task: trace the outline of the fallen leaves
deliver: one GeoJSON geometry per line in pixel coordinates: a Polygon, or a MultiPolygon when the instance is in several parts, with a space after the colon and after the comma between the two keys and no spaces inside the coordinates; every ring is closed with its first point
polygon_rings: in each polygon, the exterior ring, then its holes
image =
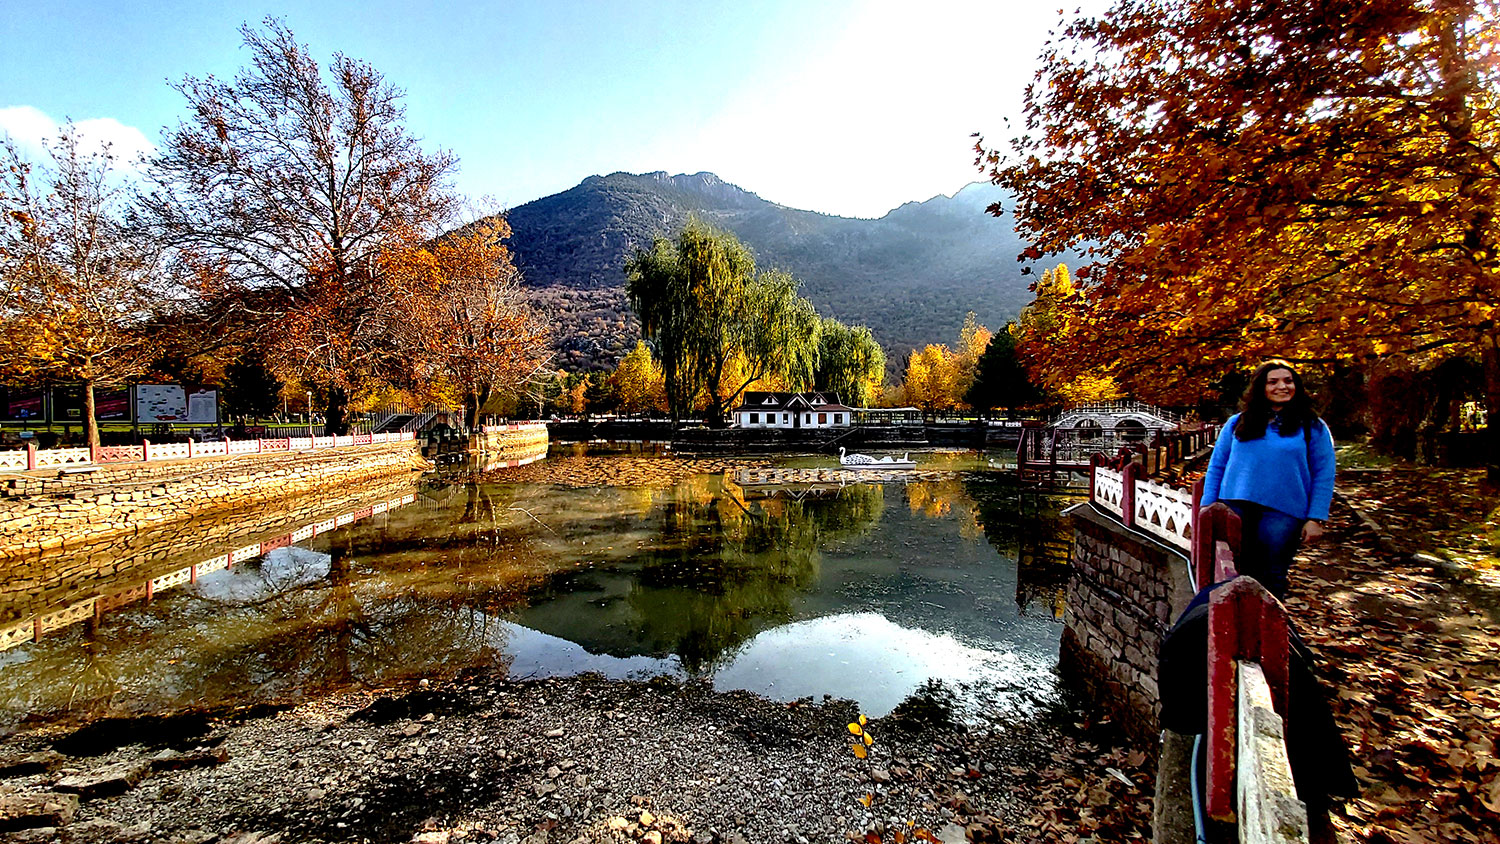
{"type": "MultiPolygon", "coordinates": [[[[1459,581],[1419,559],[1390,557],[1391,534],[1381,538],[1341,512],[1326,542],[1307,549],[1294,572],[1289,608],[1321,658],[1321,668],[1334,691],[1331,706],[1351,751],[1362,794],[1334,809],[1333,823],[1353,840],[1376,843],[1430,841],[1497,842],[1500,836],[1500,763],[1494,752],[1500,713],[1500,638],[1493,623],[1476,606],[1494,598],[1482,581],[1459,581]]],[[[1394,530],[1395,545],[1410,549],[1477,546],[1494,520],[1495,496],[1480,492],[1478,473],[1390,471],[1339,481],[1345,498],[1374,518],[1382,530],[1394,530]]]]}

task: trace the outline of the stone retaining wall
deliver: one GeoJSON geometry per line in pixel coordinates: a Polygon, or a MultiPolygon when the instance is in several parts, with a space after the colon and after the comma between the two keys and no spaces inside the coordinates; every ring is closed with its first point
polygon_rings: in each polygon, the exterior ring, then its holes
{"type": "Polygon", "coordinates": [[[1157,660],[1161,641],[1171,622],[1192,597],[1186,560],[1180,552],[1129,529],[1083,504],[1070,513],[1075,533],[1071,555],[1072,575],[1068,590],[1060,659],[1064,675],[1113,717],[1124,730],[1140,740],[1154,742],[1159,731],[1158,714],[1157,660]]]}
{"type": "Polygon", "coordinates": [[[37,555],[0,558],[0,581],[6,585],[0,596],[0,625],[72,603],[94,594],[104,595],[127,583],[152,578],[166,572],[328,519],[350,510],[414,493],[417,489],[411,476],[390,476],[362,484],[346,485],[308,495],[268,502],[249,508],[216,512],[212,516],[146,528],[137,533],[119,534],[80,546],[56,549],[37,555]]]}
{"type": "Polygon", "coordinates": [[[255,506],[270,501],[421,471],[428,466],[420,457],[416,441],[409,441],[324,451],[291,452],[189,460],[106,465],[85,473],[42,471],[6,474],[0,482],[0,558],[34,555],[48,549],[93,543],[115,535],[134,533],[207,513],[255,506]]]}
{"type": "Polygon", "coordinates": [[[487,460],[519,460],[546,455],[549,445],[549,431],[546,425],[536,424],[506,428],[493,428],[475,435],[474,449],[486,453],[487,460]]]}

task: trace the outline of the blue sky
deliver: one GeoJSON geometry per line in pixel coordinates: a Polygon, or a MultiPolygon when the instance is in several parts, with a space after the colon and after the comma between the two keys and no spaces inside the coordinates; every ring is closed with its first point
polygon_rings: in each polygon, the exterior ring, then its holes
{"type": "Polygon", "coordinates": [[[462,162],[457,187],[492,207],[509,207],[571,187],[589,175],[617,171],[713,172],[774,202],[848,216],[879,216],[900,203],[952,192],[975,179],[969,134],[979,130],[997,140],[1008,134],[1047,31],[1059,20],[1057,7],[1020,2],[799,0],[720,2],[388,2],[335,3],[89,2],[0,0],[0,127],[26,148],[64,119],[81,122],[89,135],[111,139],[119,153],[150,147],[182,113],[182,99],[168,84],[186,75],[230,77],[247,59],[237,27],[275,14],[324,62],[336,52],[367,60],[406,92],[408,126],[427,146],[451,149],[462,162]]]}

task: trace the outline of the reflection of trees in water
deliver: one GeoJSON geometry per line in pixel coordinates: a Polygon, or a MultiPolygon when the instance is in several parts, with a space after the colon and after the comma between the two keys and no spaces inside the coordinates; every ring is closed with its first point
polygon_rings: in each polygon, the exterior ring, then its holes
{"type": "MultiPolygon", "coordinates": [[[[499,622],[483,609],[512,605],[521,592],[513,580],[467,582],[451,574],[466,570],[462,564],[439,572],[418,564],[395,572],[362,567],[360,550],[369,543],[360,531],[336,533],[326,555],[304,551],[271,567],[260,560],[244,563],[222,576],[255,579],[220,596],[209,590],[177,594],[154,605],[106,617],[104,631],[95,627],[42,641],[27,662],[10,665],[0,675],[0,705],[16,714],[42,718],[168,708],[200,703],[254,701],[353,685],[378,685],[406,676],[442,676],[475,664],[503,665],[499,622]]],[[[468,532],[471,551],[488,541],[487,530],[468,532]]]]}
{"type": "Polygon", "coordinates": [[[736,488],[725,489],[718,478],[703,477],[675,486],[664,502],[659,537],[640,557],[644,567],[628,599],[640,626],[638,636],[649,654],[677,654],[688,671],[700,671],[765,627],[792,619],[794,597],[808,589],[819,579],[822,547],[866,533],[879,519],[883,506],[883,489],[877,485],[853,485],[816,496],[745,494],[736,488]]]}
{"type": "Polygon", "coordinates": [[[1016,600],[1023,613],[1032,603],[1040,604],[1050,614],[1061,616],[1061,603],[1070,573],[1068,566],[1071,532],[1059,511],[1070,501],[989,476],[969,474],[962,477],[964,493],[974,504],[974,518],[988,540],[1000,553],[1017,561],[1018,576],[1016,600]]]}

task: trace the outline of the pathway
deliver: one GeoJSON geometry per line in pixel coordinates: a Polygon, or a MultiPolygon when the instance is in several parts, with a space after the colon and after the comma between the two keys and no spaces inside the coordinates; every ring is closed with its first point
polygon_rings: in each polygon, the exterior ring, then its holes
{"type": "Polygon", "coordinates": [[[1495,614],[1500,605],[1500,569],[1494,568],[1499,495],[1480,492],[1480,471],[1392,470],[1340,476],[1340,496],[1366,517],[1337,504],[1327,541],[1305,551],[1294,570],[1288,608],[1320,656],[1324,677],[1334,689],[1333,710],[1355,760],[1361,795],[1334,810],[1333,825],[1351,840],[1374,842],[1500,842],[1500,641],[1495,614]],[[1411,552],[1440,552],[1455,562],[1439,565],[1436,557],[1413,557],[1411,552]]]}

